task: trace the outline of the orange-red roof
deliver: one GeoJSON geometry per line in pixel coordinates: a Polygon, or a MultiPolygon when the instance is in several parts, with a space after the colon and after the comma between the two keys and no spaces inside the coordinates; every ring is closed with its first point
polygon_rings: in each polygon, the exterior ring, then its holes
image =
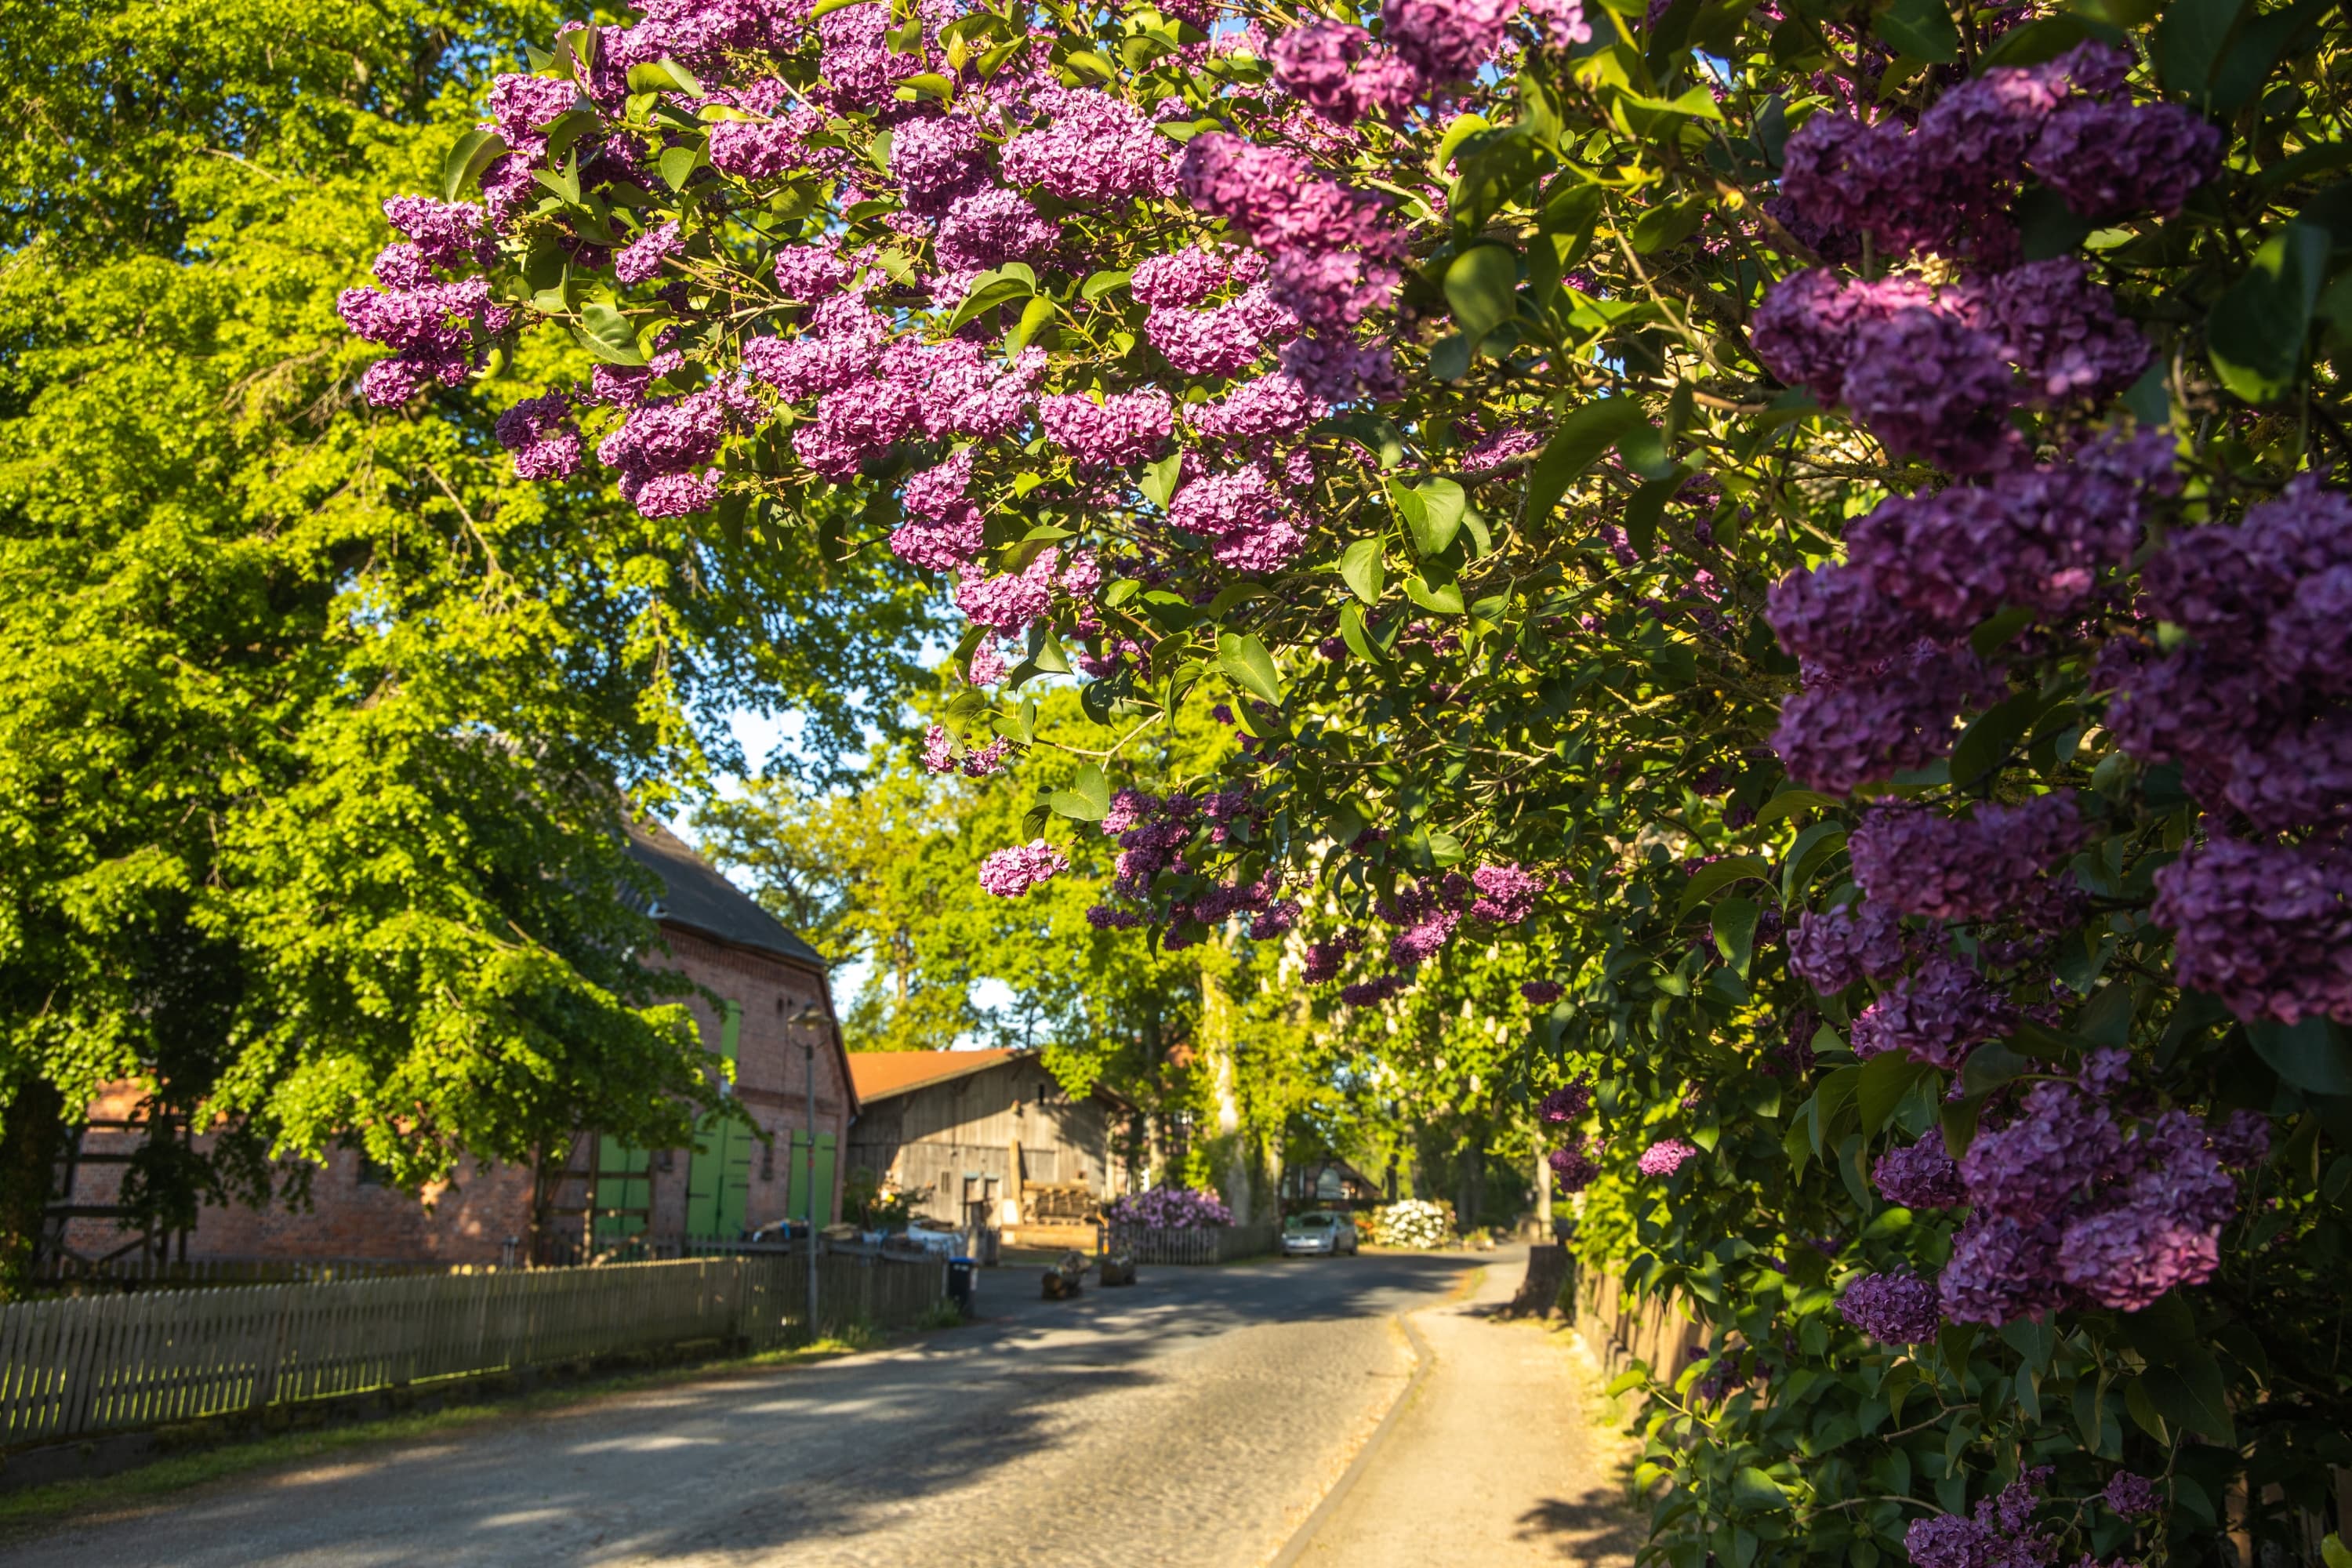
{"type": "Polygon", "coordinates": [[[861,1102],[889,1097],[930,1084],[971,1074],[1034,1053],[1017,1048],[992,1048],[973,1050],[854,1052],[847,1055],[854,1087],[861,1102]]]}

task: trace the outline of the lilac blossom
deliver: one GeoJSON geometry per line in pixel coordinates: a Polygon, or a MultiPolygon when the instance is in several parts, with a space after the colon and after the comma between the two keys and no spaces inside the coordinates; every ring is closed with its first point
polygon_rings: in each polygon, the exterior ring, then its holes
{"type": "Polygon", "coordinates": [[[1849,1284],[1839,1298],[1839,1310],[1847,1322],[1873,1340],[1890,1344],[1909,1344],[1933,1341],[1940,1323],[1937,1289],[1933,1281],[1905,1273],[1866,1274],[1849,1284]]]}
{"type": "Polygon", "coordinates": [[[1896,913],[1948,921],[1994,920],[2024,899],[2047,865],[2078,847],[2087,834],[2071,793],[2041,795],[2018,805],[1979,805],[1969,817],[1948,816],[1912,804],[1882,805],[1867,810],[1848,841],[1853,874],[1871,903],[1896,913]]]}
{"type": "Polygon", "coordinates": [[[1672,1176],[1687,1162],[1696,1157],[1700,1152],[1696,1145],[1680,1139],[1669,1138],[1652,1143],[1637,1160],[1637,1168],[1642,1175],[1653,1177],[1672,1176]]]}
{"type": "Polygon", "coordinates": [[[572,417],[571,401],[558,392],[520,401],[499,416],[494,432],[501,447],[513,454],[516,477],[528,480],[566,479],[577,471],[584,457],[581,435],[572,417]]]}
{"type": "Polygon", "coordinates": [[[1887,1202],[1907,1208],[1956,1207],[1967,1203],[1967,1192],[1957,1163],[1947,1152],[1938,1136],[1888,1150],[1873,1164],[1872,1180],[1887,1202]]]}
{"type": "Polygon", "coordinates": [[[1099,402],[1081,394],[1051,395],[1038,398],[1039,417],[1046,436],[1084,466],[1122,467],[1154,454],[1171,433],[1173,406],[1167,395],[1155,389],[1134,393],[1108,395],[1099,402]]]}
{"type": "Polygon", "coordinates": [[[1041,837],[1024,846],[1009,847],[992,851],[983,861],[978,876],[982,889],[997,898],[1022,897],[1032,888],[1069,868],[1067,857],[1041,837]]]}

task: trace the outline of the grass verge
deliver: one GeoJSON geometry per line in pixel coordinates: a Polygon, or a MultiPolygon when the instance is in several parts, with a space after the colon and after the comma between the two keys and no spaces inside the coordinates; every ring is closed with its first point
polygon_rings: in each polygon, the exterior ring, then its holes
{"type": "Polygon", "coordinates": [[[242,1439],[167,1457],[113,1476],[65,1481],[0,1495],[0,1545],[70,1519],[93,1520],[133,1512],[179,1492],[216,1480],[293,1467],[350,1451],[457,1434],[496,1420],[553,1411],[615,1394],[729,1373],[820,1363],[875,1347],[882,1337],[870,1330],[855,1328],[804,1347],[713,1360],[467,1404],[307,1431],[242,1439]]]}

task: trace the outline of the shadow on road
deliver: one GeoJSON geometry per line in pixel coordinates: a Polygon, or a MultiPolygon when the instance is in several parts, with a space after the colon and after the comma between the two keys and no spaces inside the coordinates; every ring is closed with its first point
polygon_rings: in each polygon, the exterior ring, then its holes
{"type": "Polygon", "coordinates": [[[821,1541],[830,1549],[938,1507],[993,1467],[1071,1439],[1062,1411],[1084,1400],[1169,1382],[1173,1368],[1153,1364],[1198,1340],[1258,1325],[1381,1318],[1444,1292],[1473,1260],[1444,1255],[1277,1262],[1200,1269],[1148,1268],[1139,1284],[1055,1304],[1027,1299],[1038,1287],[1034,1270],[991,1271],[982,1287],[982,1321],[895,1349],[814,1366],[731,1373],[472,1429],[450,1438],[396,1447],[324,1467],[224,1484],[135,1519],[74,1527],[23,1545],[22,1565],[86,1563],[101,1552],[112,1568],[158,1564],[554,1563],[613,1559],[786,1561],[821,1541]]]}
{"type": "Polygon", "coordinates": [[[1628,1510],[1622,1494],[1594,1487],[1574,1500],[1548,1498],[1518,1517],[1517,1536],[1523,1542],[1555,1537],[1563,1561],[1587,1562],[1602,1556],[1622,1555],[1629,1560],[1646,1538],[1640,1520],[1628,1510]]]}

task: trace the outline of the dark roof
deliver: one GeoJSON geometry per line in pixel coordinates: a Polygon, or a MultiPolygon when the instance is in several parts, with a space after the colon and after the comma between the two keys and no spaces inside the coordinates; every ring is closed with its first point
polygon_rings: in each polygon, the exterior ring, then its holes
{"type": "Polygon", "coordinates": [[[631,858],[658,878],[664,889],[659,900],[646,912],[663,923],[678,926],[728,943],[776,955],[824,971],[823,957],[658,822],[631,822],[627,851],[631,858]]]}

